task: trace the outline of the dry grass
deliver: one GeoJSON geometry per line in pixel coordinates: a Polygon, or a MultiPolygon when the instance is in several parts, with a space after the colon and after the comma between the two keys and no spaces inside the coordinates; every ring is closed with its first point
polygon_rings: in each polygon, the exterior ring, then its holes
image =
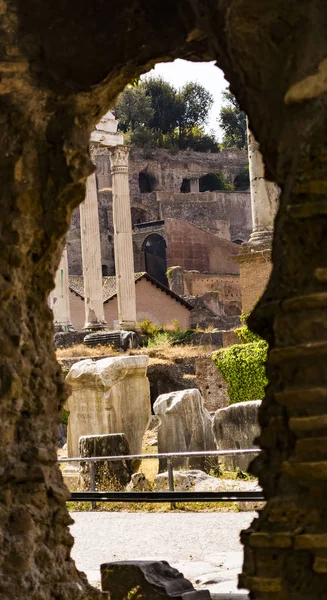
{"type": "Polygon", "coordinates": [[[154,347],[144,347],[137,349],[128,350],[124,353],[120,352],[111,346],[106,346],[88,347],[83,344],[79,344],[64,348],[57,349],[56,353],[57,359],[81,358],[106,356],[133,355],[145,354],[152,358],[164,361],[173,361],[180,358],[191,358],[212,353],[216,348],[209,345],[200,345],[196,346],[190,345],[177,345],[173,346],[165,344],[154,347]]]}
{"type": "Polygon", "coordinates": [[[107,355],[116,356],[120,354],[116,349],[109,345],[103,346],[89,347],[83,344],[78,344],[65,348],[58,348],[56,351],[56,355],[59,360],[62,358],[87,357],[94,356],[109,356],[107,355]]]}
{"type": "Polygon", "coordinates": [[[164,346],[160,346],[148,348],[145,347],[137,350],[132,350],[128,352],[131,354],[146,354],[152,358],[157,358],[169,360],[173,361],[173,360],[181,358],[191,358],[200,356],[210,354],[218,348],[210,345],[180,345],[168,346],[162,345],[164,346]]]}

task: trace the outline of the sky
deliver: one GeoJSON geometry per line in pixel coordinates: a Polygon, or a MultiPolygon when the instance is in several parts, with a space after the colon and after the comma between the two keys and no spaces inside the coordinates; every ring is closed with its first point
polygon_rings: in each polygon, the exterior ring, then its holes
{"type": "Polygon", "coordinates": [[[225,79],[222,71],[216,67],[214,62],[197,63],[178,59],[170,63],[159,63],[148,73],[141,78],[152,76],[161,76],[164,80],[169,82],[178,89],[182,87],[186,83],[190,81],[196,81],[204,86],[214,96],[214,104],[209,116],[208,124],[205,129],[208,131],[213,129],[218,138],[221,139],[221,132],[216,120],[218,116],[222,102],[221,92],[229,85],[225,79]]]}

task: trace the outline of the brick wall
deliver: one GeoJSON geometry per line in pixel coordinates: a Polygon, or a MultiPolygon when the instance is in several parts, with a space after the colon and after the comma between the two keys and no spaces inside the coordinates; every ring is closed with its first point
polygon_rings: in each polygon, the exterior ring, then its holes
{"type": "MultiPolygon", "coordinates": [[[[190,325],[190,311],[180,303],[148,281],[143,279],[136,283],[136,292],[137,320],[142,321],[149,318],[153,323],[160,325],[170,325],[175,318],[179,322],[181,329],[187,329],[190,325]]],[[[83,328],[85,320],[84,305],[84,301],[78,296],[70,291],[70,302],[72,323],[75,328],[79,330],[83,328]]],[[[104,313],[108,328],[113,328],[113,322],[118,319],[117,297],[104,304],[104,313]]]]}
{"type": "Polygon", "coordinates": [[[250,253],[244,248],[237,259],[240,265],[240,280],[242,296],[242,311],[246,313],[250,312],[263,293],[268,282],[272,268],[271,259],[271,254],[270,250],[254,250],[250,253]]]}
{"type": "Polygon", "coordinates": [[[230,257],[237,255],[239,251],[239,246],[227,240],[221,239],[212,234],[197,227],[186,221],[174,219],[167,219],[165,222],[165,237],[167,241],[167,267],[179,265],[186,270],[196,270],[208,273],[235,274],[239,274],[239,267],[230,257]]]}

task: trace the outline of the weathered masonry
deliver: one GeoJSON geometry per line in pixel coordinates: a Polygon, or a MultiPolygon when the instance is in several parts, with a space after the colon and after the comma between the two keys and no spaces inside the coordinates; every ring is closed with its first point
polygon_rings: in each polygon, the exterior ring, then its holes
{"type": "Polygon", "coordinates": [[[83,600],[99,597],[99,591],[92,590],[69,556],[73,541],[68,529],[70,520],[65,503],[68,495],[56,462],[56,430],[60,409],[67,395],[63,377],[55,358],[52,337],[52,315],[47,303],[73,211],[85,198],[85,181],[94,170],[87,151],[91,127],[101,118],[127,83],[159,61],[180,58],[218,61],[248,117],[250,128],[261,147],[266,179],[276,182],[281,189],[280,204],[275,222],[272,255],[273,267],[268,286],[251,319],[251,326],[269,341],[268,375],[270,383],[260,410],[260,445],[263,451],[253,466],[269,502],[244,536],[245,554],[242,581],[256,600],[320,600],[326,596],[327,500],[327,342],[326,321],[327,201],[326,92],[327,18],[324,0],[260,0],[202,0],[119,2],[88,1],[51,3],[45,0],[9,0],[0,2],[1,135],[0,188],[0,285],[1,303],[0,324],[1,352],[0,555],[1,595],[6,600],[83,600]]]}

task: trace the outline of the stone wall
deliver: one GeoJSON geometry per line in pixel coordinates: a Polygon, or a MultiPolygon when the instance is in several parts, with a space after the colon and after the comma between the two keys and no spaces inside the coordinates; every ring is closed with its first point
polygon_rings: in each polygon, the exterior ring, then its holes
{"type": "Polygon", "coordinates": [[[247,163],[247,153],[245,150],[231,149],[227,149],[215,154],[207,153],[200,153],[192,151],[184,151],[174,152],[164,149],[149,149],[133,148],[130,163],[130,180],[131,198],[133,203],[139,201],[141,195],[139,187],[139,172],[145,172],[154,178],[154,190],[168,190],[174,192],[179,192],[184,178],[198,178],[204,175],[211,173],[223,172],[230,182],[233,182],[235,177],[247,163]]]}
{"type": "MultiPolygon", "coordinates": [[[[129,169],[129,177],[132,221],[133,227],[139,223],[168,219],[181,219],[200,227],[221,238],[246,241],[249,237],[252,229],[250,197],[250,192],[222,192],[180,193],[181,180],[189,173],[196,173],[200,176],[212,172],[223,170],[227,177],[232,179],[247,162],[246,152],[233,149],[225,150],[218,154],[187,152],[180,152],[172,156],[168,151],[160,149],[153,151],[154,159],[149,161],[143,157],[150,151],[134,148],[130,154],[129,169]],[[153,175],[155,190],[148,193],[139,193],[139,171],[151,164],[148,173],[153,175]]],[[[114,274],[113,228],[111,180],[110,161],[108,154],[98,154],[93,158],[97,168],[96,174],[98,193],[101,253],[104,274],[110,275],[114,274]]],[[[70,228],[67,236],[68,248],[69,273],[78,275],[82,275],[82,263],[80,237],[79,208],[74,211],[70,228]]],[[[144,269],[141,265],[143,259],[141,245],[136,243],[133,251],[137,270],[144,269]]]]}
{"type": "Polygon", "coordinates": [[[226,237],[226,239],[247,241],[252,231],[252,218],[250,196],[250,192],[226,192],[222,191],[195,193],[172,193],[168,191],[156,192],[156,198],[158,205],[158,213],[161,219],[179,219],[188,221],[196,225],[213,233],[219,237],[226,237]]]}
{"type": "Polygon", "coordinates": [[[246,313],[250,312],[261,297],[268,283],[272,268],[271,257],[271,251],[266,249],[253,249],[249,251],[246,246],[241,248],[241,252],[236,259],[240,266],[240,282],[242,298],[242,311],[246,313]]]}
{"type": "Polygon", "coordinates": [[[208,273],[235,274],[239,274],[239,266],[230,258],[239,253],[239,246],[227,240],[221,239],[210,233],[186,221],[179,219],[167,219],[165,222],[165,232],[167,243],[167,267],[178,265],[187,270],[196,270],[208,273]]]}

